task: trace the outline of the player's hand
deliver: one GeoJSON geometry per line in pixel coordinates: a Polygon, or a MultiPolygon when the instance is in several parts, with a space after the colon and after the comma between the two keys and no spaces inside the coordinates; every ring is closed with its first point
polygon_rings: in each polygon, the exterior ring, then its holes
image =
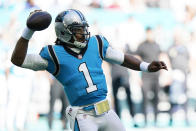
{"type": "Polygon", "coordinates": [[[42,10],[40,8],[39,10],[35,10],[30,12],[29,17],[33,14],[37,12],[41,12],[42,10]]]}
{"type": "Polygon", "coordinates": [[[148,67],[148,71],[151,72],[156,72],[162,69],[168,70],[166,64],[162,61],[153,61],[153,63],[152,61],[148,67]]]}

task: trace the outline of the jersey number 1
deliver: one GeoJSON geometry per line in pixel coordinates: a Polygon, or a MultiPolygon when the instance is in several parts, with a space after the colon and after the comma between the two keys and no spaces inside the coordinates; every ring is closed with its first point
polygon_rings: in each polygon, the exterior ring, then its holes
{"type": "Polygon", "coordinates": [[[79,67],[79,71],[82,72],[83,72],[83,73],[88,85],[87,89],[86,87],[87,93],[89,93],[97,90],[97,86],[95,85],[94,85],[89,72],[87,67],[86,63],[82,63],[79,67]]]}

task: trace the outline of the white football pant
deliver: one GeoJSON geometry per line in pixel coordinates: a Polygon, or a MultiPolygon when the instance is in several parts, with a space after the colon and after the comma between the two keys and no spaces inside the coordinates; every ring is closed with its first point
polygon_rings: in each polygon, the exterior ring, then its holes
{"type": "Polygon", "coordinates": [[[96,116],[85,114],[79,114],[79,112],[76,116],[76,121],[74,121],[78,124],[75,124],[75,126],[74,131],[125,131],[125,129],[121,121],[117,115],[113,110],[111,110],[106,113],[102,114],[104,115],[96,116]]]}

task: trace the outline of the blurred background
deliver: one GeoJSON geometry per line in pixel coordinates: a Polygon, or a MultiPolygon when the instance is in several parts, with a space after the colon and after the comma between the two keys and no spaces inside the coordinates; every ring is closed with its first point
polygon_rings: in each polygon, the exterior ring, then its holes
{"type": "Polygon", "coordinates": [[[52,16],[53,20],[49,28],[43,31],[36,32],[30,42],[28,53],[39,53],[43,46],[49,44],[53,44],[56,38],[54,28],[54,20],[57,14],[62,11],[71,8],[78,9],[84,13],[90,26],[89,29],[92,35],[100,34],[106,37],[110,44],[114,47],[129,53],[148,62],[155,60],[163,60],[167,65],[169,70],[151,74],[133,71],[115,65],[109,64],[104,62],[103,67],[107,80],[109,92],[108,98],[112,104],[112,106],[120,117],[127,130],[127,131],[142,130],[171,131],[175,130],[184,131],[196,131],[196,47],[196,0],[65,0],[49,0],[45,1],[35,0],[0,0],[0,99],[0,131],[46,131],[51,130],[55,131],[70,130],[64,115],[64,110],[68,103],[62,87],[51,75],[44,71],[34,72],[27,69],[22,69],[15,66],[10,62],[10,56],[17,41],[26,25],[26,20],[30,12],[35,9],[40,9],[48,11],[52,16]]]}

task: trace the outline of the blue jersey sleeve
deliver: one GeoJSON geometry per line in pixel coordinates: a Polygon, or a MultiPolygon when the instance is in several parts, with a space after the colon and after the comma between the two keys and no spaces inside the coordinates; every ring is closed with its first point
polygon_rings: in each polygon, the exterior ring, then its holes
{"type": "Polygon", "coordinates": [[[46,47],[43,47],[39,54],[40,54],[40,56],[48,61],[48,66],[46,70],[50,73],[53,74],[55,70],[55,65],[50,55],[48,48],[48,46],[44,46],[46,47]]]}

